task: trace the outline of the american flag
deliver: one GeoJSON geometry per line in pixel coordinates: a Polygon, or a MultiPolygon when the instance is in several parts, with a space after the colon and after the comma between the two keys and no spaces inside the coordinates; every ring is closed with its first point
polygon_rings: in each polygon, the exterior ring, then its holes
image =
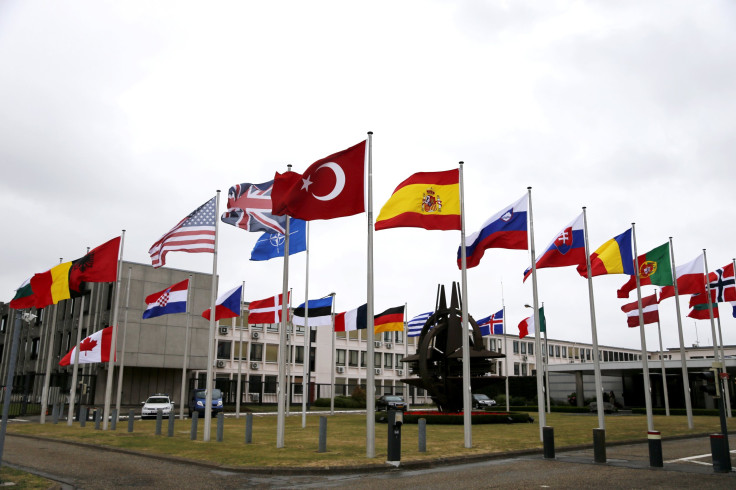
{"type": "Polygon", "coordinates": [[[195,210],[153,244],[149,251],[153,267],[157,268],[165,265],[165,257],[168,252],[175,251],[181,251],[191,253],[214,253],[215,247],[215,215],[216,197],[214,197],[195,210]]]}
{"type": "Polygon", "coordinates": [[[232,186],[228,191],[227,211],[222,214],[222,221],[226,223],[251,232],[260,231],[285,234],[285,226],[286,216],[273,216],[271,194],[273,187],[273,180],[259,184],[244,183],[232,186]]]}
{"type": "Polygon", "coordinates": [[[503,313],[503,309],[490,316],[482,319],[477,322],[478,325],[483,336],[494,334],[500,335],[504,333],[503,328],[504,324],[503,313]]]}

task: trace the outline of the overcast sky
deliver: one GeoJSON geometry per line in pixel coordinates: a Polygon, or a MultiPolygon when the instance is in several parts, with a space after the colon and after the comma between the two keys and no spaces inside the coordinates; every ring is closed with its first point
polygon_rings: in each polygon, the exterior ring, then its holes
{"type": "MultiPolygon", "coordinates": [[[[465,160],[466,222],[468,235],[502,208],[519,199],[531,185],[537,253],[587,205],[591,250],[635,224],[640,254],[673,238],[677,262],[691,261],[706,247],[710,270],[727,265],[734,256],[736,86],[736,7],[731,1],[558,1],[192,2],[6,1],[0,2],[0,160],[3,169],[0,187],[4,231],[0,247],[0,299],[8,302],[23,280],[64,260],[74,259],[126,229],[124,259],[149,264],[148,249],[160,236],[221,188],[223,209],[229,187],[240,182],[265,182],[289,163],[299,173],[316,160],[360,142],[373,130],[374,213],[378,212],[398,183],[415,172],[452,169],[465,160]]],[[[407,303],[410,317],[433,308],[436,286],[461,279],[455,261],[460,233],[406,228],[375,232],[375,311],[407,303]]],[[[337,311],[358,307],[366,298],[366,214],[311,224],[310,297],[336,292],[337,311]]],[[[525,251],[489,250],[478,267],[468,270],[469,312],[478,319],[507,306],[507,331],[515,333],[532,300],[531,280],[521,283],[531,257],[525,251]]],[[[545,303],[549,338],[591,342],[587,283],[572,267],[538,271],[539,297],[545,303]]],[[[247,260],[258,236],[221,223],[219,266],[221,291],[246,281],[245,299],[254,301],[280,292],[283,259],[259,263],[247,260]]],[[[620,275],[594,278],[599,344],[639,348],[639,329],[628,329],[615,291],[629,277],[620,275]]],[[[166,267],[211,272],[211,254],[171,253],[166,267]]],[[[674,300],[660,305],[665,348],[678,346],[674,300]]],[[[710,322],[683,319],[686,345],[711,343],[710,322]]],[[[290,281],[297,302],[304,301],[305,257],[304,253],[292,257],[290,281]]],[[[724,342],[736,344],[736,321],[722,305],[724,342]]],[[[646,326],[648,349],[658,349],[656,325],[646,326]]]]}

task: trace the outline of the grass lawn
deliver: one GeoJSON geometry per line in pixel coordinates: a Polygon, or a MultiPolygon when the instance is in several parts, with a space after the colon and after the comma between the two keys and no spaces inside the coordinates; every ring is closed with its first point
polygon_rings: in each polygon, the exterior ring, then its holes
{"type": "Polygon", "coordinates": [[[47,489],[56,485],[56,483],[41,477],[28,473],[10,468],[6,466],[2,466],[0,470],[0,482],[4,484],[13,484],[8,488],[25,489],[47,489]]]}
{"type": "MultiPolygon", "coordinates": [[[[286,420],[284,448],[276,449],[276,416],[253,416],[253,444],[244,444],[245,418],[225,418],[224,442],[216,442],[216,422],[213,418],[210,442],[202,442],[203,420],[200,420],[197,441],[190,441],[190,420],[176,420],[174,437],[167,437],[167,420],[163,421],[162,436],[155,436],[155,420],[135,421],[134,433],[127,433],[127,422],[118,422],[116,431],[95,430],[89,421],[83,429],[76,423],[70,428],[64,422],[42,425],[37,423],[13,424],[8,427],[8,432],[71,440],[116,447],[148,453],[164,454],[230,466],[249,467],[279,466],[330,467],[347,465],[382,464],[386,458],[387,425],[376,422],[375,459],[366,459],[366,416],[362,414],[345,414],[327,415],[327,452],[318,454],[319,415],[308,415],[306,428],[301,428],[301,414],[293,412],[286,420]]],[[[402,427],[402,462],[502,452],[522,449],[541,448],[538,423],[505,425],[497,424],[472,426],[472,448],[464,449],[464,430],[462,425],[449,426],[427,425],[427,453],[419,453],[417,448],[418,428],[414,423],[402,427]]],[[[592,430],[598,426],[596,415],[552,413],[547,415],[547,425],[554,428],[556,448],[582,444],[592,444],[592,430]]],[[[685,416],[654,416],[654,427],[665,437],[679,435],[719,432],[718,416],[694,416],[695,429],[689,430],[685,416]]],[[[606,416],[606,438],[608,442],[628,440],[646,440],[647,431],[645,415],[606,416]]]]}

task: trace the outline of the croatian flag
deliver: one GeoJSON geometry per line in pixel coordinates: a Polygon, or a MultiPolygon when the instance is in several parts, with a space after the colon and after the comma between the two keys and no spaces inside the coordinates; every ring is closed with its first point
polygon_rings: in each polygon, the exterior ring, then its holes
{"type": "MultiPolygon", "coordinates": [[[[216,302],[215,313],[215,321],[222,319],[239,317],[242,297],[242,283],[241,285],[228,291],[219,297],[216,302]]],[[[211,310],[209,308],[202,313],[202,315],[205,319],[210,320],[211,310]]]]}
{"type": "Polygon", "coordinates": [[[152,294],[146,297],[147,309],[143,312],[142,319],[152,318],[168,314],[183,313],[187,312],[187,297],[189,280],[186,279],[163,290],[152,294]]]}
{"type": "MultiPolygon", "coordinates": [[[[586,263],[584,235],[584,220],[582,213],[559,232],[554,240],[548,245],[543,254],[536,259],[536,269],[552,267],[578,266],[586,263]]],[[[531,274],[531,268],[527,268],[524,273],[524,282],[531,274]]]]}
{"type": "MultiPolygon", "coordinates": [[[[478,265],[486,249],[497,248],[528,250],[527,226],[528,196],[524,195],[520,200],[506,207],[486,221],[481,230],[465,238],[466,250],[466,263],[467,269],[478,265]]],[[[458,268],[461,268],[461,250],[459,247],[457,255],[458,268]]]]}
{"type": "Polygon", "coordinates": [[[492,315],[477,321],[478,326],[480,327],[480,331],[483,336],[492,335],[490,334],[501,335],[504,333],[503,328],[504,321],[503,316],[503,309],[492,315]]]}

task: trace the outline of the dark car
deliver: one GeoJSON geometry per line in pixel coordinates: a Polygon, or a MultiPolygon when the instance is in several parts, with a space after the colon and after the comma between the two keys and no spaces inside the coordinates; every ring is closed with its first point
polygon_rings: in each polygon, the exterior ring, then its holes
{"type": "Polygon", "coordinates": [[[399,410],[403,411],[407,409],[407,406],[402,396],[396,395],[384,395],[377,399],[376,404],[376,410],[399,410]]]}
{"type": "MultiPolygon", "coordinates": [[[[191,417],[195,411],[199,413],[200,417],[204,416],[206,403],[206,389],[194,389],[191,394],[189,402],[189,416],[191,417]]],[[[221,390],[217,389],[212,389],[212,400],[211,413],[214,415],[223,411],[223,403],[221,390]]]]}
{"type": "Polygon", "coordinates": [[[472,399],[473,408],[484,409],[490,408],[496,405],[496,401],[490,398],[484,394],[472,394],[473,400],[472,399]]]}

